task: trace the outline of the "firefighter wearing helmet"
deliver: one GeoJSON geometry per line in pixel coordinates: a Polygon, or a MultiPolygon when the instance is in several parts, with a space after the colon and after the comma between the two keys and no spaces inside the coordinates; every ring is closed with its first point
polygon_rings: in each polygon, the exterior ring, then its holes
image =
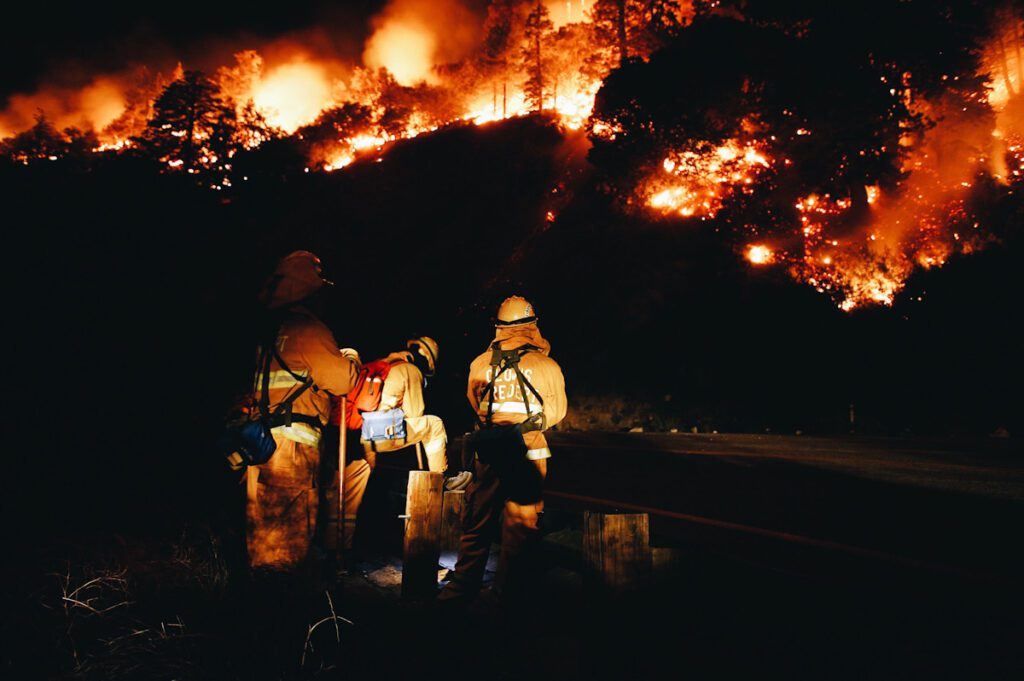
{"type": "MultiPolygon", "coordinates": [[[[345,548],[351,548],[357,515],[378,453],[394,451],[413,445],[420,445],[425,455],[427,467],[432,472],[446,473],[448,469],[446,450],[447,437],[443,422],[439,417],[425,413],[424,387],[427,383],[426,378],[435,376],[439,352],[438,343],[428,335],[407,340],[405,349],[390,354],[385,359],[391,366],[382,384],[379,413],[401,408],[405,416],[405,438],[372,441],[363,440],[364,457],[353,461],[346,465],[344,484],[345,494],[344,506],[345,548]]],[[[470,473],[464,472],[446,479],[446,489],[462,489],[469,481],[470,473]]]]}
{"type": "Polygon", "coordinates": [[[537,316],[530,302],[514,295],[501,303],[496,316],[494,341],[470,364],[467,397],[479,420],[479,429],[467,438],[475,455],[473,478],[467,489],[458,562],[439,598],[442,603],[464,604],[474,600],[481,587],[493,532],[501,516],[501,551],[493,589],[505,601],[522,592],[527,576],[523,563],[537,534],[539,514],[543,510],[542,487],[551,453],[543,431],[563,420],[567,407],[564,379],[559,365],[549,356],[550,344],[539,332],[537,316]]]}
{"type": "Polygon", "coordinates": [[[258,298],[267,312],[268,324],[266,337],[261,344],[261,357],[267,358],[267,363],[261,365],[255,378],[256,397],[261,398],[265,386],[270,409],[290,400],[290,418],[270,430],[277,448],[268,462],[247,467],[247,544],[252,567],[297,568],[306,559],[314,536],[318,504],[317,479],[320,462],[321,431],[330,413],[330,397],[346,394],[354,385],[358,372],[358,365],[342,354],[331,332],[310,310],[312,300],[329,281],[323,278],[320,258],[307,251],[296,251],[281,259],[258,298]],[[264,366],[270,369],[263,377],[264,366]]]}

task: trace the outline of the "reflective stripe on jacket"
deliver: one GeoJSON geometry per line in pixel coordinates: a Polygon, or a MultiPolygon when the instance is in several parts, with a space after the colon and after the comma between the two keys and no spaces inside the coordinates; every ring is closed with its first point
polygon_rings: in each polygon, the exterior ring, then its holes
{"type": "MultiPolygon", "coordinates": [[[[341,354],[331,331],[309,311],[300,307],[292,309],[281,325],[277,339],[277,350],[290,371],[284,370],[275,359],[271,360],[268,391],[271,411],[301,385],[304,377],[311,376],[317,388],[305,390],[292,404],[292,413],[316,417],[322,423],[326,423],[330,412],[330,397],[347,394],[355,384],[359,366],[341,354]]],[[[318,445],[320,436],[317,429],[307,424],[295,422],[290,426],[280,426],[273,431],[291,440],[305,444],[318,445]]],[[[255,385],[257,400],[262,390],[262,375],[257,375],[255,385]]]]}

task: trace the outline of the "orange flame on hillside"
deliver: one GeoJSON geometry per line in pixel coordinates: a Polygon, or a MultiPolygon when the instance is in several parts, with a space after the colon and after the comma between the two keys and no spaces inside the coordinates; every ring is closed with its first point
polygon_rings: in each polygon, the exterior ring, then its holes
{"type": "MultiPolygon", "coordinates": [[[[968,209],[968,198],[975,185],[986,176],[1007,185],[1024,180],[1024,43],[1024,23],[1015,15],[998,29],[985,53],[984,65],[993,78],[989,92],[970,95],[976,99],[986,98],[996,114],[997,128],[993,129],[991,119],[968,117],[959,103],[915,101],[912,108],[934,122],[933,127],[916,139],[905,139],[904,179],[887,192],[876,186],[866,187],[867,212],[855,218],[850,197],[808,195],[794,203],[798,220],[789,234],[777,235],[772,245],[759,241],[745,244],[742,255],[753,265],[782,264],[794,278],[832,297],[843,311],[871,304],[892,305],[914,270],[944,266],[954,254],[972,253],[991,239],[968,209]]],[[[720,145],[697,141],[684,150],[667,153],[661,169],[652,173],[637,189],[638,198],[652,211],[694,219],[709,219],[757,185],[760,177],[771,175],[778,162],[771,154],[773,137],[762,131],[762,137],[741,143],[734,139],[720,145]]],[[[595,128],[597,134],[613,139],[616,131],[595,128]]],[[[749,226],[759,239],[765,236],[756,226],[749,226]]],[[[796,135],[814,134],[800,127],[796,135]]]]}
{"type": "MultiPolygon", "coordinates": [[[[251,149],[283,133],[308,142],[310,171],[341,169],[397,140],[410,138],[450,124],[480,124],[526,114],[539,107],[571,130],[591,124],[591,134],[611,140],[623,132],[602,121],[589,121],[597,91],[615,59],[600,53],[589,23],[594,0],[543,0],[553,25],[542,50],[544,77],[539,95],[528,97],[524,78],[532,56],[522,32],[527,3],[515,10],[511,43],[500,56],[483,56],[480,20],[455,0],[392,0],[373,21],[360,64],[343,64],[297,45],[287,49],[237,52],[234,64],[217,70],[212,79],[239,120],[252,123],[235,147],[251,149]]],[[[914,269],[941,266],[957,253],[968,253],[984,244],[983,229],[968,213],[967,198],[985,172],[1004,185],[1024,181],[1024,60],[1021,53],[1024,23],[1012,13],[996,30],[985,52],[985,70],[993,75],[990,90],[980,93],[996,111],[996,126],[965,120],[941,102],[915,102],[918,111],[939,123],[919,139],[906,140],[905,177],[893,188],[866,187],[867,209],[857,212],[847,196],[807,195],[796,201],[786,235],[767,234],[755,225],[741,253],[754,266],[784,266],[793,277],[831,296],[844,311],[868,304],[892,305],[914,269]]],[[[655,213],[676,218],[711,220],[739,199],[752,196],[761,183],[793,162],[773,151],[774,137],[750,121],[745,121],[736,137],[724,140],[689,140],[684,148],[664,150],[660,163],[634,192],[640,203],[655,213]]],[[[154,101],[170,82],[182,79],[182,66],[167,76],[143,70],[97,77],[77,90],[51,89],[12,97],[0,117],[0,139],[28,130],[41,109],[57,131],[72,127],[96,132],[94,152],[115,152],[130,147],[152,118],[154,101]]],[[[222,159],[205,149],[196,159],[199,168],[230,168],[230,152],[222,159]]],[[[181,158],[166,157],[167,168],[184,168],[181,158]]],[[[811,135],[815,131],[799,128],[795,135],[811,135]]],[[[230,186],[226,176],[212,188],[230,186]]],[[[47,150],[39,159],[58,158],[47,150]]]]}
{"type": "Polygon", "coordinates": [[[650,180],[644,189],[647,205],[660,212],[677,214],[683,217],[713,218],[733,194],[753,184],[762,170],[770,167],[766,153],[754,142],[744,143],[731,139],[720,145],[700,143],[685,151],[668,153],[662,164],[663,171],[650,180]]]}
{"type": "MultiPolygon", "coordinates": [[[[258,114],[275,134],[293,134],[333,109],[354,103],[368,108],[373,116],[355,129],[339,130],[339,136],[312,152],[313,169],[333,170],[346,166],[361,154],[395,140],[413,137],[453,122],[486,123],[533,112],[523,89],[518,45],[510,45],[505,74],[447,73],[445,69],[468,58],[481,42],[479,20],[457,0],[392,0],[373,21],[373,29],[363,49],[363,65],[341,64],[332,59],[314,56],[305,45],[275,46],[272,59],[252,48],[235,54],[235,64],[217,69],[213,77],[222,97],[235,105],[238,116],[258,114]],[[396,126],[388,117],[388,78],[399,87],[432,88],[431,97],[399,103],[398,109],[413,107],[404,125],[396,126]]],[[[150,75],[148,82],[139,83],[131,73],[105,75],[78,91],[50,89],[11,98],[8,108],[0,114],[0,138],[10,137],[31,128],[40,109],[58,130],[72,126],[94,131],[100,139],[95,151],[121,150],[132,145],[131,138],[143,133],[153,101],[167,83],[182,77],[181,64],[172,76],[150,75]]],[[[547,82],[541,101],[542,109],[557,116],[563,125],[575,129],[582,127],[590,114],[602,74],[580,76],[581,60],[593,51],[581,50],[581,54],[545,64],[547,82]]],[[[586,0],[547,0],[554,27],[586,24],[591,3],[586,0]]],[[[257,146],[268,138],[260,135],[241,142],[246,149],[257,146]]],[[[544,50],[554,52],[554,45],[546,45],[544,50]]]]}

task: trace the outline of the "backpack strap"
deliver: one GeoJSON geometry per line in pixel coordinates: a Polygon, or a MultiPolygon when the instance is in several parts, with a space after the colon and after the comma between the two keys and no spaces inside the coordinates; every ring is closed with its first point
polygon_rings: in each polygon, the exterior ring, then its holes
{"type": "Polygon", "coordinates": [[[520,432],[526,432],[534,430],[543,430],[544,426],[543,399],[539,393],[519,368],[519,361],[524,355],[533,350],[538,349],[531,345],[518,348],[515,363],[512,365],[515,371],[526,408],[527,414],[527,418],[521,423],[520,432]],[[536,398],[540,406],[540,410],[535,413],[530,413],[530,405],[526,390],[528,388],[536,398]]]}
{"type": "Polygon", "coordinates": [[[259,375],[260,385],[257,386],[260,396],[258,403],[258,408],[261,420],[270,418],[269,399],[269,391],[270,369],[272,354],[268,348],[274,346],[273,341],[270,345],[264,344],[260,345],[260,354],[259,365],[262,371],[259,375]]]}
{"type": "Polygon", "coordinates": [[[527,419],[523,422],[533,421],[535,416],[540,415],[543,419],[543,399],[536,389],[519,368],[519,362],[526,353],[539,349],[532,345],[525,345],[510,351],[503,350],[500,346],[501,341],[495,341],[491,346],[492,352],[490,365],[492,369],[492,376],[482,396],[488,398],[488,409],[485,422],[481,425],[488,427],[493,426],[493,407],[494,387],[497,377],[509,369],[514,369],[526,409],[527,419]],[[541,406],[541,412],[531,413],[527,390],[531,391],[541,406]]]}
{"type": "Polygon", "coordinates": [[[277,348],[276,337],[276,332],[273,340],[267,345],[262,348],[263,356],[263,373],[261,379],[261,386],[259,408],[261,418],[269,421],[272,428],[280,425],[291,426],[294,421],[300,421],[312,426],[321,427],[320,422],[318,418],[305,415],[293,415],[293,405],[296,399],[310,388],[316,393],[318,389],[311,375],[303,376],[293,371],[282,358],[277,348]],[[269,405],[269,390],[271,359],[276,360],[282,369],[292,376],[296,381],[301,383],[300,387],[288,395],[271,411],[269,405]]]}

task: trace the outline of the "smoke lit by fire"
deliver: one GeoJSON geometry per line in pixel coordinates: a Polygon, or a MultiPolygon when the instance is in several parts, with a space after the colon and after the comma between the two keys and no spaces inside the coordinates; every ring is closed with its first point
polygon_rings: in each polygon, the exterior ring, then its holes
{"type": "Polygon", "coordinates": [[[118,79],[110,77],[98,77],[79,90],[56,89],[43,91],[32,94],[19,94],[11,97],[6,110],[0,112],[0,138],[10,136],[31,127],[38,112],[43,110],[59,129],[73,127],[85,130],[104,130],[124,113],[126,106],[123,88],[118,79]]]}
{"type": "Polygon", "coordinates": [[[385,68],[400,85],[411,86],[423,82],[437,84],[441,81],[435,70],[436,66],[465,57],[470,47],[478,41],[475,18],[456,0],[435,0],[429,3],[418,0],[391,0],[383,12],[373,20],[374,30],[364,49],[363,60],[366,66],[372,69],[385,68]]]}
{"type": "Polygon", "coordinates": [[[333,101],[331,83],[325,69],[315,62],[293,61],[276,67],[255,82],[249,94],[252,102],[271,124],[291,134],[301,126],[312,122],[333,101]]]}

